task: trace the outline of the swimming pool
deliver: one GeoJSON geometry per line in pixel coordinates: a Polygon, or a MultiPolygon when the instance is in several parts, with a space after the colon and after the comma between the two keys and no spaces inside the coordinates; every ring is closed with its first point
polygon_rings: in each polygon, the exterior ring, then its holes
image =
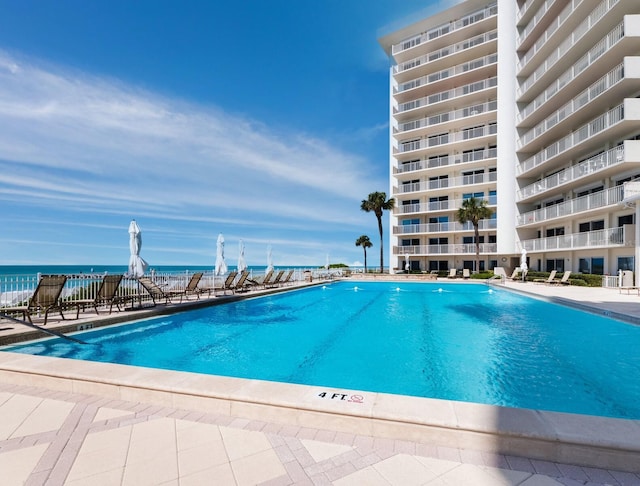
{"type": "Polygon", "coordinates": [[[81,345],[53,339],[4,349],[10,351],[239,377],[519,407],[615,417],[640,419],[640,327],[477,284],[407,283],[380,282],[368,283],[340,282],[325,286],[305,289],[139,321],[135,323],[83,333],[82,339],[93,344],[81,345]]]}

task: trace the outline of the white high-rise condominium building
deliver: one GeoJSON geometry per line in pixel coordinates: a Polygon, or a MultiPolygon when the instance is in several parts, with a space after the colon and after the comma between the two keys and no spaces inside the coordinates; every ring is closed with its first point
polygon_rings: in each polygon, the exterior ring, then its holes
{"type": "Polygon", "coordinates": [[[625,182],[640,179],[640,0],[469,0],[379,39],[392,61],[390,104],[390,192],[397,202],[391,217],[391,268],[404,269],[407,261],[413,270],[474,269],[476,248],[473,226],[457,222],[457,212],[465,198],[485,199],[494,216],[480,221],[480,270],[501,266],[512,269],[520,264],[521,252],[525,248],[530,270],[611,274],[640,268],[640,255],[636,255],[636,211],[634,205],[623,203],[625,182]]]}

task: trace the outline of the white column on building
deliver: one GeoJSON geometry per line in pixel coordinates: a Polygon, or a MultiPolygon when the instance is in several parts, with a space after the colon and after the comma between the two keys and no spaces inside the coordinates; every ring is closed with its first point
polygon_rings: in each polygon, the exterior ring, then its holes
{"type": "Polygon", "coordinates": [[[516,52],[516,15],[517,9],[515,0],[498,0],[498,65],[497,69],[498,81],[497,89],[499,106],[497,117],[498,129],[497,148],[497,254],[510,254],[519,253],[516,243],[517,238],[515,229],[516,221],[516,207],[515,203],[516,189],[516,139],[517,135],[515,126],[516,114],[516,65],[517,61],[516,52]]]}

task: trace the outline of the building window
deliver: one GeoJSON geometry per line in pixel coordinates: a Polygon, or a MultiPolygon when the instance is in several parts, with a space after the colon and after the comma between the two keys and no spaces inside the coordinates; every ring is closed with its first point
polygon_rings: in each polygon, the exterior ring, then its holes
{"type": "Polygon", "coordinates": [[[630,215],[622,216],[618,218],[618,227],[622,227],[624,225],[634,224],[634,216],[635,215],[631,214],[630,215]]]}
{"type": "Polygon", "coordinates": [[[618,257],[617,261],[618,265],[617,266],[619,270],[624,270],[622,271],[629,270],[634,271],[635,269],[635,261],[633,256],[629,256],[627,257],[618,257]]]}
{"type": "Polygon", "coordinates": [[[429,261],[429,271],[447,271],[448,269],[448,261],[444,260],[446,261],[429,261]]]}
{"type": "Polygon", "coordinates": [[[579,232],[581,233],[585,232],[601,230],[604,229],[604,220],[598,220],[596,221],[592,221],[579,224],[579,232]]]}
{"type": "Polygon", "coordinates": [[[547,259],[546,262],[546,271],[549,272],[555,270],[558,272],[564,272],[564,259],[547,259]]]}
{"type": "Polygon", "coordinates": [[[563,236],[565,233],[564,227],[559,227],[557,228],[551,228],[546,230],[546,237],[563,236]]]}

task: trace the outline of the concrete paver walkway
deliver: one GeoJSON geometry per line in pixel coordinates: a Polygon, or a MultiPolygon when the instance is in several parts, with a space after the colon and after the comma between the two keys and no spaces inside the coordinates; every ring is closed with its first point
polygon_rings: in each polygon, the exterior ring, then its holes
{"type": "Polygon", "coordinates": [[[96,396],[65,393],[39,388],[0,383],[0,468],[3,485],[203,485],[324,485],[488,485],[552,486],[640,485],[640,475],[445,447],[264,422],[108,399],[96,396]]]}

